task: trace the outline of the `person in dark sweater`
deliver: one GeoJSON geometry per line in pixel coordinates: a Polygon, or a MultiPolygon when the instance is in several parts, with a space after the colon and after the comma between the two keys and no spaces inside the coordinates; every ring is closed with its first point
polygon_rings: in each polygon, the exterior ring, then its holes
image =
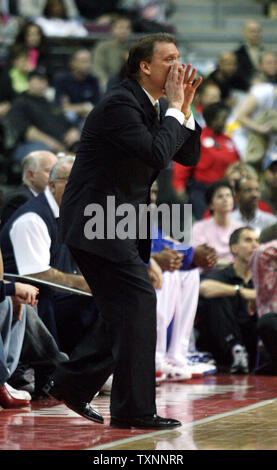
{"type": "Polygon", "coordinates": [[[99,80],[90,73],[91,65],[91,55],[89,51],[83,48],[74,52],[69,62],[70,67],[70,71],[59,75],[54,82],[54,86],[56,94],[56,104],[63,109],[64,114],[74,125],[78,126],[82,125],[84,120],[95,105],[99,102],[100,96],[99,80]]]}
{"type": "Polygon", "coordinates": [[[5,117],[3,123],[5,130],[5,138],[6,146],[14,150],[14,157],[15,161],[21,161],[24,156],[28,153],[35,150],[48,150],[53,152],[66,151],[72,151],[79,140],[80,132],[72,123],[63,116],[62,110],[59,109],[50,102],[44,97],[48,84],[47,76],[45,70],[41,68],[33,71],[29,74],[28,90],[20,95],[13,103],[12,107],[5,117]]]}

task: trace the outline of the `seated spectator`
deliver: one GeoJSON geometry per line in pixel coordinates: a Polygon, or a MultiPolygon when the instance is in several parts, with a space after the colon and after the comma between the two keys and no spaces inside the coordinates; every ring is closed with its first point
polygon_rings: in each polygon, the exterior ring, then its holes
{"type": "Polygon", "coordinates": [[[203,110],[206,106],[211,104],[221,102],[221,93],[220,89],[217,84],[213,81],[208,80],[204,80],[196,91],[196,94],[194,99],[194,103],[192,106],[194,117],[197,121],[199,125],[203,128],[207,125],[203,116],[203,110]]]}
{"type": "Polygon", "coordinates": [[[33,70],[40,66],[48,67],[48,59],[46,45],[46,39],[44,34],[40,26],[33,22],[29,21],[23,24],[19,30],[17,34],[12,48],[19,46],[24,46],[28,51],[29,62],[30,70],[33,70]]]}
{"type": "Polygon", "coordinates": [[[128,18],[118,17],[113,20],[111,33],[112,37],[110,40],[100,41],[95,47],[93,51],[92,72],[99,80],[100,86],[105,91],[109,78],[113,75],[119,72],[119,71],[126,60],[126,54],[129,50],[130,46],[131,23],[128,18]]]}
{"type": "Polygon", "coordinates": [[[276,149],[274,150],[276,144],[274,136],[277,126],[277,87],[270,83],[261,83],[254,86],[250,89],[245,101],[238,111],[237,120],[242,127],[234,132],[232,137],[237,147],[243,161],[257,166],[257,168],[261,168],[261,165],[266,155],[270,156],[276,149]]]}
{"type": "Polygon", "coordinates": [[[234,231],[230,238],[230,249],[234,257],[234,263],[223,269],[211,271],[200,283],[200,296],[196,319],[197,340],[196,344],[199,350],[209,351],[214,357],[219,368],[228,368],[231,374],[241,373],[245,374],[254,368],[256,359],[258,337],[257,332],[257,316],[254,305],[256,294],[251,277],[249,262],[254,250],[259,246],[255,231],[248,227],[243,227],[234,231]]]}
{"type": "Polygon", "coordinates": [[[14,149],[14,158],[17,162],[21,161],[24,156],[34,150],[48,150],[55,153],[61,151],[74,151],[74,146],[79,141],[80,131],[69,121],[63,116],[62,111],[58,109],[44,97],[48,84],[45,69],[38,69],[30,72],[28,90],[17,98],[14,102],[4,121],[7,146],[14,149]]]}
{"type": "Polygon", "coordinates": [[[56,94],[56,100],[57,104],[63,111],[66,117],[71,121],[73,125],[81,126],[89,113],[98,102],[100,99],[100,93],[98,79],[90,74],[91,65],[91,53],[86,49],[79,49],[73,53],[70,62],[70,72],[60,75],[54,82],[54,86],[56,94]]]}
{"type": "Polygon", "coordinates": [[[57,161],[56,155],[51,152],[41,150],[43,151],[38,151],[32,152],[24,157],[22,161],[22,184],[18,187],[12,190],[5,195],[1,213],[1,228],[16,210],[19,207],[29,200],[45,190],[47,185],[51,169],[57,161]]]}
{"type": "MultiPolygon", "coordinates": [[[[233,190],[234,194],[234,208],[236,208],[237,204],[236,200],[235,189],[237,187],[239,180],[248,176],[254,179],[258,179],[258,174],[252,166],[240,161],[237,161],[229,165],[224,175],[223,180],[227,181],[231,186],[233,190]]],[[[258,208],[266,212],[272,213],[273,212],[268,204],[263,200],[259,200],[258,208]]],[[[203,217],[203,218],[207,218],[211,215],[209,210],[207,209],[203,217]]]]}
{"type": "Polygon", "coordinates": [[[8,385],[20,390],[28,390],[33,400],[46,395],[41,390],[56,366],[57,362],[63,362],[68,360],[68,356],[64,353],[60,351],[55,340],[38,315],[36,308],[26,305],[26,317],[24,337],[17,368],[8,379],[8,385]]]}
{"type": "Polygon", "coordinates": [[[256,291],[256,303],[259,320],[258,321],[258,333],[269,356],[271,363],[270,367],[271,371],[274,375],[277,375],[277,300],[276,296],[277,290],[276,262],[277,256],[277,243],[276,239],[261,245],[255,249],[250,260],[250,268],[252,273],[253,281],[256,291]]]}
{"type": "Polygon", "coordinates": [[[264,170],[263,179],[261,187],[261,197],[264,202],[268,205],[273,213],[277,216],[277,160],[269,160],[265,163],[264,170]]]}
{"type": "MultiPolygon", "coordinates": [[[[151,260],[149,271],[150,278],[156,290],[157,300],[157,335],[156,358],[156,375],[159,382],[164,380],[175,381],[189,379],[196,374],[200,376],[210,371],[210,366],[189,364],[187,356],[198,301],[199,289],[199,272],[197,267],[213,267],[216,258],[214,250],[206,245],[197,246],[193,249],[190,245],[180,249],[183,245],[166,236],[159,229],[158,236],[152,237],[151,260]],[[170,335],[167,334],[170,327],[170,335]]],[[[151,202],[155,204],[158,190],[156,181],[151,187],[151,202]]]]}
{"type": "MultiPolygon", "coordinates": [[[[47,6],[47,0],[28,0],[28,2],[22,0],[18,0],[18,15],[27,18],[34,18],[39,17],[44,15],[45,10],[47,6]]],[[[59,11],[63,10],[64,15],[68,18],[73,19],[81,15],[76,4],[76,0],[64,0],[63,2],[59,2],[59,5],[56,7],[59,11]]]]}
{"type": "Polygon", "coordinates": [[[236,74],[239,80],[244,84],[243,88],[246,92],[251,85],[251,81],[254,75],[258,71],[259,65],[259,60],[262,53],[264,49],[262,42],[262,35],[261,37],[262,29],[260,23],[254,20],[249,20],[245,22],[243,29],[243,40],[241,45],[234,52],[236,56],[237,60],[237,72],[236,74]]]}
{"type": "Polygon", "coordinates": [[[268,83],[277,84],[277,57],[274,51],[263,51],[260,57],[259,64],[259,70],[254,76],[252,81],[252,85],[260,83],[268,83]]]}
{"type": "Polygon", "coordinates": [[[228,166],[233,162],[239,160],[239,156],[231,139],[224,134],[224,127],[230,109],[222,103],[214,103],[205,107],[203,113],[207,126],[202,130],[201,139],[201,153],[200,162],[193,168],[183,167],[175,162],[173,166],[173,179],[172,184],[179,199],[185,200],[186,195],[185,191],[187,190],[188,202],[192,204],[192,209],[194,217],[198,220],[202,218],[207,207],[205,199],[205,192],[209,184],[222,178],[228,166]]]}
{"type": "Polygon", "coordinates": [[[226,51],[220,54],[218,64],[215,70],[209,74],[206,78],[208,81],[212,81],[217,84],[220,89],[221,93],[221,100],[227,105],[231,107],[233,103],[232,96],[232,92],[235,90],[239,90],[244,89],[244,84],[236,74],[238,67],[236,55],[232,52],[226,51]]]}
{"type": "MultiPolygon", "coordinates": [[[[72,18],[69,17],[68,8],[66,7],[69,3],[68,0],[46,0],[45,3],[44,9],[41,16],[35,18],[34,21],[41,27],[43,31],[46,36],[63,37],[69,36],[78,37],[86,37],[88,33],[86,29],[79,20],[75,16],[72,18]]],[[[78,15],[78,11],[75,4],[71,1],[70,8],[74,7],[75,15],[78,15]]]]}
{"type": "Polygon", "coordinates": [[[28,53],[27,49],[22,46],[18,46],[13,48],[10,55],[10,66],[3,68],[0,74],[0,118],[4,117],[10,108],[12,103],[15,99],[20,94],[28,89],[28,75],[30,71],[30,67],[28,59],[28,53]]]}
{"type": "MultiPolygon", "coordinates": [[[[66,183],[74,161],[74,157],[65,157],[58,160],[51,171],[48,185],[45,191],[27,202],[16,211],[3,228],[0,235],[5,272],[13,274],[26,275],[53,283],[85,291],[90,293],[90,290],[82,275],[78,274],[78,270],[66,246],[58,243],[58,232],[57,219],[59,215],[59,208],[66,183]]],[[[57,342],[59,348],[67,354],[71,352],[88,327],[95,319],[97,312],[93,298],[89,296],[80,296],[52,291],[50,288],[41,286],[38,307],[38,313],[57,342]]]]}
{"type": "Polygon", "coordinates": [[[233,261],[233,256],[230,250],[229,241],[231,235],[235,229],[239,228],[242,224],[241,222],[233,221],[231,218],[231,214],[233,210],[234,202],[232,187],[226,181],[216,181],[209,186],[206,191],[206,201],[211,213],[211,217],[195,222],[192,227],[192,243],[194,247],[205,243],[214,248],[218,256],[217,265],[218,268],[223,267],[229,264],[233,261]]]}
{"type": "Polygon", "coordinates": [[[32,285],[17,283],[19,282],[5,284],[3,280],[3,265],[1,251],[0,254],[0,406],[3,408],[14,408],[28,405],[32,397],[27,393],[16,390],[7,384],[7,381],[13,373],[17,367],[22,347],[25,332],[26,314],[26,303],[34,307],[37,303],[36,297],[38,293],[38,289],[32,285]]]}
{"type": "Polygon", "coordinates": [[[231,214],[231,220],[245,226],[250,226],[255,229],[258,236],[264,228],[274,224],[277,220],[277,217],[273,214],[266,212],[258,208],[261,197],[260,187],[258,180],[248,176],[239,181],[235,192],[236,196],[237,208],[231,214]]]}

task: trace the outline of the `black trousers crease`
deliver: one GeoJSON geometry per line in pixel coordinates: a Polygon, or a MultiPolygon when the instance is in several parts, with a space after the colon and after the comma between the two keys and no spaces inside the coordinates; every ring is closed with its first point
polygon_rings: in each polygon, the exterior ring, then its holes
{"type": "Polygon", "coordinates": [[[72,353],[68,362],[61,363],[56,370],[54,376],[57,385],[66,386],[83,400],[90,401],[113,372],[113,380],[110,409],[111,415],[119,418],[151,415],[156,413],[155,399],[155,360],[156,338],[156,296],[155,291],[150,281],[145,265],[138,256],[126,263],[113,263],[105,259],[75,248],[69,247],[72,254],[93,293],[96,305],[100,313],[94,324],[87,332],[72,353]]]}

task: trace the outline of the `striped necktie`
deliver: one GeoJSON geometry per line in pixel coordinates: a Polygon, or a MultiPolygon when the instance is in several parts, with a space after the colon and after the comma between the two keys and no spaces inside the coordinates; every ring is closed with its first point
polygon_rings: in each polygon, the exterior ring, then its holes
{"type": "Polygon", "coordinates": [[[154,104],[155,112],[156,110],[158,120],[160,121],[160,105],[158,99],[154,104]]]}

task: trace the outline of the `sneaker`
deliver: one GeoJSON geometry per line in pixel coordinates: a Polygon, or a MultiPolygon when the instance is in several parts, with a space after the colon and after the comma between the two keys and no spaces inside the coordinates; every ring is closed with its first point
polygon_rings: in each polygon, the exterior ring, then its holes
{"type": "Polygon", "coordinates": [[[166,377],[166,374],[160,370],[156,370],[156,383],[160,383],[165,381],[166,377]]]}
{"type": "Polygon", "coordinates": [[[217,372],[217,367],[213,364],[208,363],[204,363],[198,362],[200,363],[192,362],[188,362],[188,367],[190,368],[191,372],[193,378],[202,377],[208,375],[213,374],[217,372]]]}
{"type": "Polygon", "coordinates": [[[179,367],[175,365],[167,363],[162,366],[162,372],[166,374],[166,378],[165,381],[172,382],[182,381],[191,379],[192,377],[191,373],[188,367],[179,367]]]}
{"type": "Polygon", "coordinates": [[[233,362],[230,369],[230,373],[233,374],[245,374],[249,373],[248,356],[245,347],[242,346],[238,344],[234,346],[233,346],[232,350],[233,362]]]}

